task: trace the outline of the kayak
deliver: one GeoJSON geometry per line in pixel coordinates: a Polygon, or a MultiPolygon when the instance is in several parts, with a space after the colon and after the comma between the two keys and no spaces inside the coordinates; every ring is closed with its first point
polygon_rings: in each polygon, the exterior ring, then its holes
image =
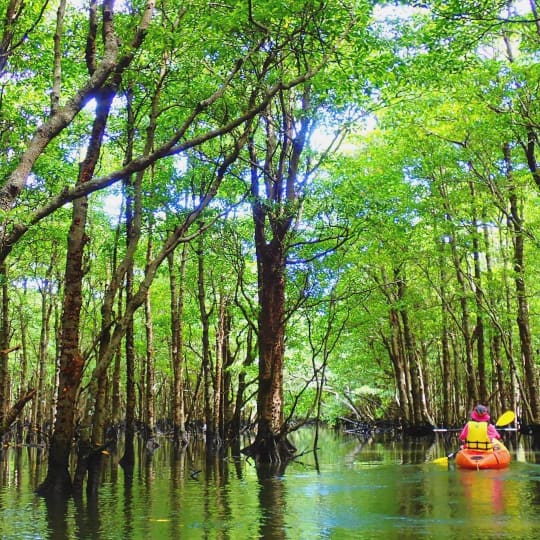
{"type": "Polygon", "coordinates": [[[509,465],[511,458],[510,453],[502,442],[498,442],[492,451],[483,451],[467,449],[466,448],[459,451],[456,456],[456,465],[461,468],[470,469],[501,469],[506,467],[509,465]]]}

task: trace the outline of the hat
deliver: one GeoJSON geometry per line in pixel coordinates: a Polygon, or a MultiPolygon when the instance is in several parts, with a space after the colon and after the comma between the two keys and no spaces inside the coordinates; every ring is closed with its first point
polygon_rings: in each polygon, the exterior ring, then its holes
{"type": "Polygon", "coordinates": [[[483,405],[479,404],[474,407],[474,408],[471,413],[471,418],[476,421],[481,422],[488,422],[490,419],[489,411],[487,407],[483,405]]]}

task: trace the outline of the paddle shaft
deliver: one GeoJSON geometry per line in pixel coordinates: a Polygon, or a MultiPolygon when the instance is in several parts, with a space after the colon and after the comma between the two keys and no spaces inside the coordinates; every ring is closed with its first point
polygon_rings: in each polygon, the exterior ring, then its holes
{"type": "MultiPolygon", "coordinates": [[[[432,430],[434,431],[433,432],[441,433],[446,432],[461,432],[463,428],[436,428],[432,430]]],[[[518,428],[498,428],[498,426],[496,426],[497,430],[500,431],[504,431],[513,432],[518,431],[518,428]]]]}

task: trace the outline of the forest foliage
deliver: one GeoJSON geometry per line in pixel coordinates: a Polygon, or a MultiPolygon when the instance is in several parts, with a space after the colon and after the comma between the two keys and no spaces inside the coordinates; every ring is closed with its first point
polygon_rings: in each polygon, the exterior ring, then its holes
{"type": "Polygon", "coordinates": [[[10,425],[32,427],[36,444],[49,441],[62,377],[80,369],[80,382],[75,383],[73,426],[93,422],[93,447],[101,447],[104,427],[120,424],[128,412],[141,430],[170,432],[181,418],[182,427],[205,425],[219,442],[236,429],[257,423],[261,306],[261,233],[268,248],[278,243],[285,262],[283,311],[278,321],[283,330],[282,424],[289,427],[313,419],[333,422],[343,417],[369,422],[384,418],[410,425],[450,425],[462,422],[473,402],[486,402],[494,412],[513,408],[526,423],[540,423],[538,383],[540,176],[537,163],[540,24],[535,1],[400,2],[248,1],[0,1],[0,186],[2,302],[0,372],[1,431],[8,437],[10,425]],[[77,299],[69,269],[75,255],[75,229],[80,224],[80,308],[72,339],[77,351],[68,358],[69,299],[77,299]],[[103,398],[105,418],[91,420],[103,398]]]}

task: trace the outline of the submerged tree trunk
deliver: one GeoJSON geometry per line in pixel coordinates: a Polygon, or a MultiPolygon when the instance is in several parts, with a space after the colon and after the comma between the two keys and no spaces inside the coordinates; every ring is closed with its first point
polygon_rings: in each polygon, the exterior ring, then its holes
{"type": "MultiPolygon", "coordinates": [[[[125,375],[126,407],[124,441],[124,453],[121,459],[120,463],[126,470],[131,471],[135,462],[134,440],[135,434],[135,409],[136,403],[135,380],[135,342],[133,317],[131,316],[127,322],[125,336],[125,375]]],[[[127,243],[129,246],[133,237],[138,235],[133,223],[132,200],[128,195],[126,206],[126,229],[127,243]]],[[[133,299],[134,279],[133,261],[129,260],[126,270],[126,302],[129,303],[133,299]]]]}
{"type": "MultiPolygon", "coordinates": [[[[126,361],[125,370],[126,392],[126,407],[125,422],[124,445],[124,453],[119,463],[128,471],[131,471],[135,463],[135,451],[134,447],[135,429],[135,412],[136,402],[135,379],[135,346],[133,320],[128,323],[126,331],[125,342],[126,361]]],[[[127,287],[132,289],[132,276],[130,276],[127,287]]]]}
{"type": "Polygon", "coordinates": [[[49,452],[47,476],[38,491],[42,494],[70,494],[72,484],[69,468],[69,460],[74,432],[75,405],[83,368],[83,359],[79,350],[79,330],[80,312],[82,303],[83,253],[87,240],[85,231],[87,210],[87,197],[75,200],[73,204],[72,222],[68,238],[68,248],[66,265],[63,310],[61,322],[61,344],[59,364],[57,408],[55,422],[49,452]]]}
{"type": "Polygon", "coordinates": [[[243,451],[263,463],[278,463],[293,456],[296,450],[286,437],[286,428],[283,424],[284,419],[283,408],[283,378],[285,319],[284,315],[285,297],[285,259],[281,242],[273,241],[269,245],[258,245],[258,259],[261,270],[259,292],[259,365],[257,411],[257,433],[255,442],[243,451]]]}
{"type": "Polygon", "coordinates": [[[259,362],[257,409],[257,434],[254,442],[242,451],[260,463],[276,463],[287,462],[297,451],[287,438],[288,426],[284,425],[283,400],[283,375],[285,348],[284,341],[286,320],[285,313],[286,257],[288,249],[288,238],[294,218],[300,209],[298,200],[300,160],[310,128],[309,102],[310,90],[306,87],[302,96],[282,95],[275,111],[267,110],[264,117],[265,137],[264,165],[260,167],[254,140],[250,144],[252,209],[258,278],[258,328],[259,362]],[[297,100],[301,101],[303,111],[297,111],[300,119],[295,119],[292,112],[297,100]]]}
{"type": "MultiPolygon", "coordinates": [[[[87,242],[86,227],[88,208],[88,197],[81,197],[73,202],[72,220],[68,237],[63,308],[61,322],[61,333],[59,367],[57,407],[55,423],[49,453],[47,477],[39,489],[42,494],[70,492],[72,485],[69,470],[69,459],[74,432],[74,424],[76,400],[79,389],[84,361],[79,349],[80,331],[80,318],[82,302],[82,282],[84,274],[83,261],[84,250],[87,242]]],[[[86,157],[80,165],[78,182],[83,183],[91,179],[99,156],[107,119],[115,92],[114,88],[105,88],[96,94],[96,113],[86,157]]]]}
{"type": "MultiPolygon", "coordinates": [[[[140,171],[135,177],[129,176],[123,179],[123,187],[125,202],[126,230],[126,245],[127,251],[125,259],[122,265],[125,270],[125,284],[126,306],[130,303],[134,295],[134,269],[133,254],[140,238],[142,205],[141,200],[141,187],[144,171],[140,171]]],[[[135,408],[136,404],[135,383],[135,341],[133,316],[129,316],[126,324],[125,335],[125,381],[126,403],[124,441],[124,454],[119,462],[129,474],[132,470],[135,462],[134,440],[135,434],[135,408]]],[[[125,161],[129,162],[132,158],[135,136],[135,113],[132,106],[133,97],[131,87],[126,90],[126,101],[128,120],[128,140],[125,161]]],[[[147,140],[145,148],[147,152],[152,142],[147,140]]],[[[150,135],[153,124],[152,117],[148,129],[150,135]]]]}

